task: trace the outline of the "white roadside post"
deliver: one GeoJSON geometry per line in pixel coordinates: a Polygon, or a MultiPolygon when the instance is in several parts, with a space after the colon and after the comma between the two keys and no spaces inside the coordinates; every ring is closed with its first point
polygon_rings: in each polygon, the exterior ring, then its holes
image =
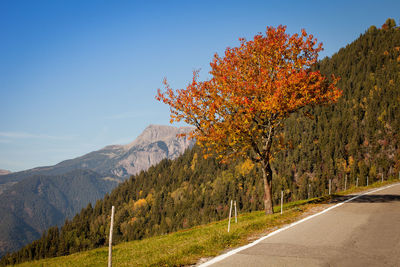
{"type": "Polygon", "coordinates": [[[229,214],[228,229],[228,234],[230,230],[231,215],[232,211],[233,200],[231,200],[230,209],[229,214]]]}
{"type": "Polygon", "coordinates": [[[367,175],[367,182],[366,184],[368,187],[369,183],[369,177],[367,175]]]}
{"type": "Polygon", "coordinates": [[[383,184],[384,179],[383,172],[381,175],[381,181],[383,184]]]}
{"type": "Polygon", "coordinates": [[[237,209],[236,200],[234,201],[235,213],[235,223],[237,223],[237,209]]]}
{"type": "Polygon", "coordinates": [[[281,215],[283,212],[283,190],[281,190],[281,215]]]}
{"type": "Polygon", "coordinates": [[[108,263],[108,267],[111,267],[112,265],[112,242],[113,226],[114,216],[115,210],[114,206],[112,206],[111,219],[110,229],[109,240],[109,248],[108,263]]]}
{"type": "Polygon", "coordinates": [[[329,179],[329,195],[331,195],[331,179],[329,179]]]}
{"type": "Polygon", "coordinates": [[[356,183],[356,187],[358,187],[358,183],[359,179],[357,176],[356,183]]]}
{"type": "Polygon", "coordinates": [[[312,184],[309,184],[308,189],[308,199],[310,199],[311,185],[312,184]]]}
{"type": "Polygon", "coordinates": [[[345,180],[345,187],[344,189],[346,192],[347,188],[347,175],[346,173],[345,180]]]}

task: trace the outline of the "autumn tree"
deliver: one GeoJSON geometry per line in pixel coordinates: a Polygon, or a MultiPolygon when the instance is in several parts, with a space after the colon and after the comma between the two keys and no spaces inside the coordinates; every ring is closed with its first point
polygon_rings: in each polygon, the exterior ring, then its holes
{"type": "Polygon", "coordinates": [[[392,29],[392,28],[396,27],[396,23],[394,19],[392,18],[388,18],[384,24],[383,23],[382,28],[386,30],[388,29],[392,29]]]}
{"type": "Polygon", "coordinates": [[[208,154],[215,153],[223,162],[237,156],[248,158],[260,167],[263,175],[264,195],[264,205],[266,214],[273,214],[271,187],[272,176],[271,163],[273,159],[272,145],[282,128],[283,121],[291,114],[308,106],[333,103],[340,97],[341,93],[336,87],[337,78],[333,77],[329,79],[325,77],[318,71],[313,70],[312,66],[317,62],[318,54],[322,49],[322,45],[304,30],[299,34],[290,35],[286,33],[286,26],[275,27],[267,27],[265,35],[261,34],[254,36],[253,40],[239,39],[240,47],[227,48],[224,56],[215,55],[211,64],[211,79],[204,81],[198,81],[198,71],[194,72],[192,80],[185,89],[173,90],[165,79],[164,81],[165,91],[158,90],[157,100],[162,101],[170,106],[171,116],[171,122],[182,120],[191,125],[195,126],[195,130],[189,134],[191,138],[196,138],[198,144],[203,147],[208,154]]]}

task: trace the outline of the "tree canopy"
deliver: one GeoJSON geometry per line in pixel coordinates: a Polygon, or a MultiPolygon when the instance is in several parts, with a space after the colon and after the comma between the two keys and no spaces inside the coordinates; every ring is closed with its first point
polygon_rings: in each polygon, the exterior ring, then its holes
{"type": "Polygon", "coordinates": [[[307,106],[334,103],[341,96],[341,91],[335,86],[338,79],[333,76],[329,80],[318,71],[311,68],[318,60],[318,54],[322,49],[322,43],[318,44],[316,39],[304,30],[299,34],[290,35],[286,33],[286,26],[281,25],[276,28],[268,26],[265,35],[258,34],[251,40],[240,38],[240,46],[226,49],[224,56],[215,55],[213,60],[210,64],[212,79],[205,81],[198,81],[198,71],[194,72],[192,82],[184,89],[173,90],[164,79],[165,92],[158,91],[156,98],[170,106],[171,116],[171,121],[183,121],[197,128],[190,134],[202,146],[207,148],[208,153],[216,153],[223,161],[237,156],[248,157],[254,162],[261,164],[263,170],[265,193],[265,205],[266,213],[272,213],[272,208],[270,184],[272,177],[272,172],[270,168],[271,150],[273,139],[285,119],[291,114],[307,106]]]}

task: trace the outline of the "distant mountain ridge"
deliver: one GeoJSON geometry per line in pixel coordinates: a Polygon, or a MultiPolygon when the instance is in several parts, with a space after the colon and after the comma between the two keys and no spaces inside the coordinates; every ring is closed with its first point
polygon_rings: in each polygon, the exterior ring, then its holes
{"type": "Polygon", "coordinates": [[[121,178],[126,178],[148,168],[166,158],[173,159],[183,153],[186,149],[194,144],[194,140],[190,140],[186,137],[178,138],[178,134],[190,132],[194,128],[190,127],[182,127],[178,128],[173,126],[149,125],[134,141],[126,145],[111,145],[76,158],[63,161],[53,166],[39,167],[23,171],[7,174],[0,176],[0,193],[17,182],[34,175],[57,175],[62,174],[79,169],[87,169],[92,170],[101,174],[121,178]]]}
{"type": "Polygon", "coordinates": [[[11,172],[7,170],[0,169],[0,175],[4,175],[12,173],[11,172]]]}
{"type": "Polygon", "coordinates": [[[14,182],[6,182],[2,183],[1,177],[5,175],[7,175],[11,173],[10,171],[6,170],[0,169],[0,193],[1,195],[3,191],[8,187],[9,187],[16,183],[14,182]]]}

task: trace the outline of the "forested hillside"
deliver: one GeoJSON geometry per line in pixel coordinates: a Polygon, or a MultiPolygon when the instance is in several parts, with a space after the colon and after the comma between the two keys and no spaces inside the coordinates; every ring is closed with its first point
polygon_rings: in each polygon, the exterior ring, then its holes
{"type": "Polygon", "coordinates": [[[6,252],[16,250],[40,237],[42,232],[51,226],[57,225],[61,226],[66,218],[71,218],[89,203],[102,198],[106,193],[111,191],[118,183],[118,181],[104,176],[89,170],[75,170],[62,175],[37,175],[27,178],[11,187],[0,195],[0,255],[4,255],[6,252]]]}
{"type": "Polygon", "coordinates": [[[337,104],[329,107],[317,107],[310,111],[314,119],[310,119],[300,114],[295,114],[287,121],[285,129],[285,138],[290,142],[293,149],[284,151],[278,154],[275,161],[275,168],[277,175],[290,183],[294,182],[295,186],[289,186],[296,197],[306,197],[307,193],[305,185],[311,184],[312,195],[319,195],[328,189],[328,179],[333,179],[333,185],[337,188],[343,188],[346,174],[350,182],[354,184],[358,176],[360,185],[365,185],[367,175],[371,181],[396,174],[400,169],[399,163],[400,155],[400,118],[400,29],[395,27],[395,20],[388,19],[381,29],[371,26],[366,33],[331,57],[323,59],[317,66],[325,75],[333,73],[341,78],[337,86],[343,90],[343,95],[337,104]]]}
{"type": "MultiPolygon", "coordinates": [[[[283,134],[280,138],[288,144],[285,150],[275,154],[273,185],[274,202],[277,202],[282,188],[285,192],[286,201],[306,198],[311,187],[311,197],[327,193],[328,180],[332,178],[335,190],[342,189],[346,174],[352,184],[358,177],[360,185],[364,184],[367,176],[372,180],[397,174],[400,170],[400,123],[397,114],[400,114],[400,29],[394,26],[394,20],[388,20],[380,30],[372,26],[366,33],[331,57],[323,59],[316,67],[326,75],[333,74],[342,77],[337,86],[343,90],[343,96],[336,105],[316,108],[307,110],[310,115],[293,114],[286,123],[283,134]]],[[[115,225],[115,243],[148,237],[178,230],[220,219],[226,217],[228,212],[228,201],[235,198],[238,202],[240,212],[262,209],[262,199],[263,191],[260,171],[249,161],[240,160],[223,166],[212,158],[204,159],[200,148],[194,147],[176,160],[165,160],[148,170],[132,177],[116,188],[111,194],[89,206],[59,229],[55,227],[49,229],[41,238],[17,252],[3,257],[0,263],[5,264],[62,255],[105,245],[108,235],[111,206],[116,206],[115,225]]]]}

